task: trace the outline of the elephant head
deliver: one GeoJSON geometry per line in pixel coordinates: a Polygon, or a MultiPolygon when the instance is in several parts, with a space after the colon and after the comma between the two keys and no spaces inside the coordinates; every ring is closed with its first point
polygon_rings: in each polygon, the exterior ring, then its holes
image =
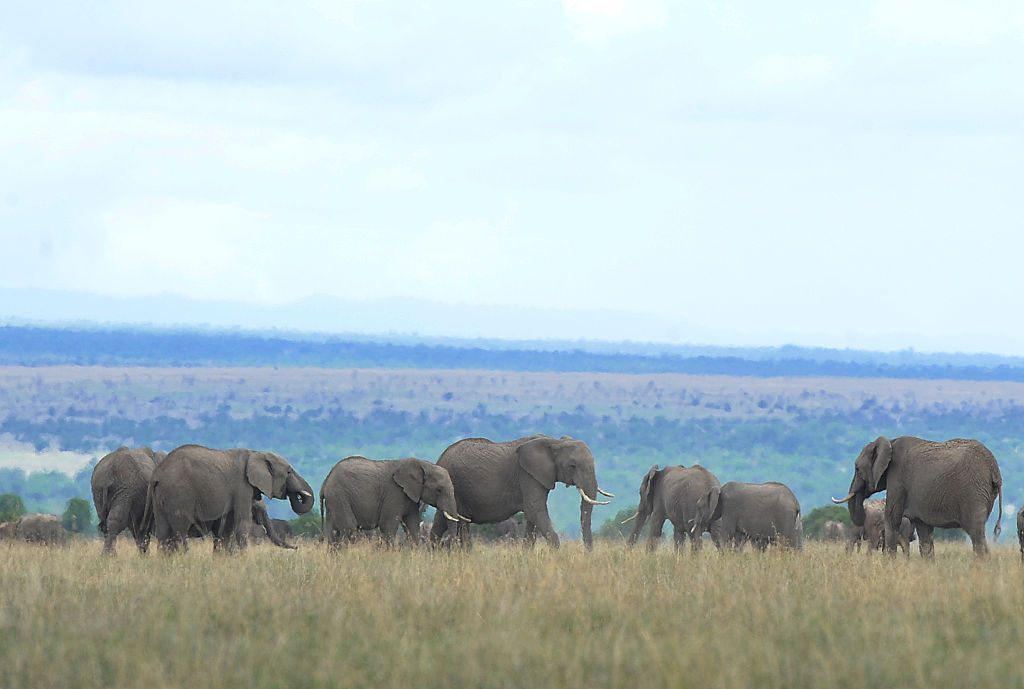
{"type": "Polygon", "coordinates": [[[245,472],[247,480],[255,489],[271,498],[288,499],[294,512],[303,515],[311,510],[314,503],[311,487],[293,468],[285,459],[273,453],[267,452],[247,451],[245,472]]]}
{"type": "Polygon", "coordinates": [[[632,546],[636,543],[642,530],[654,507],[654,490],[659,474],[659,467],[656,463],[649,470],[642,480],[639,491],[639,504],[636,514],[621,523],[624,524],[631,520],[636,520],[632,531],[628,539],[628,544],[632,546]]]}
{"type": "Polygon", "coordinates": [[[697,501],[694,518],[689,525],[691,535],[699,539],[708,528],[713,520],[713,516],[718,509],[718,504],[720,496],[720,486],[715,485],[709,488],[707,493],[701,496],[697,501]]]}
{"type": "Polygon", "coordinates": [[[592,548],[592,509],[594,505],[605,505],[610,503],[596,499],[600,494],[610,498],[615,496],[600,489],[597,482],[594,457],[586,443],[567,436],[557,439],[541,436],[522,444],[517,450],[519,467],[548,490],[552,490],[557,482],[576,487],[581,497],[581,534],[586,545],[592,548]]]}
{"type": "Polygon", "coordinates": [[[400,462],[392,477],[408,498],[414,502],[427,504],[436,508],[452,521],[470,521],[458,514],[453,483],[447,471],[441,466],[418,459],[407,459],[400,462]]]}
{"type": "Polygon", "coordinates": [[[841,500],[832,499],[835,504],[847,503],[853,525],[860,527],[864,525],[865,519],[864,502],[866,498],[875,493],[886,489],[886,474],[892,459],[892,444],[886,437],[880,437],[864,446],[855,462],[854,476],[847,496],[841,500]]]}

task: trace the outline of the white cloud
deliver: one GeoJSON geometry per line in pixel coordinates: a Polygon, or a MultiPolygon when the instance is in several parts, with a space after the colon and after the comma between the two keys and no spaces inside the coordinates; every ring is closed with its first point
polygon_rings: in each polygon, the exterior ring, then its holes
{"type": "Polygon", "coordinates": [[[777,55],[769,55],[757,58],[751,68],[750,76],[753,81],[768,86],[780,86],[819,81],[829,76],[833,68],[832,59],[822,55],[807,55],[799,56],[777,55]]]}
{"type": "Polygon", "coordinates": [[[668,0],[563,0],[563,8],[571,34],[581,42],[597,46],[604,45],[619,36],[664,29],[668,21],[668,0]]]}
{"type": "Polygon", "coordinates": [[[1010,37],[1024,37],[1024,4],[1016,0],[876,0],[870,10],[870,24],[881,34],[894,39],[916,44],[941,44],[957,46],[974,46],[984,44],[994,39],[1010,37]]]}

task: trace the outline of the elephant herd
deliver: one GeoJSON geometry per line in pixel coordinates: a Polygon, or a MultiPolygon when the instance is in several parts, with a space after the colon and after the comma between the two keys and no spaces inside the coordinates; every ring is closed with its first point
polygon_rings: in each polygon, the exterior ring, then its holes
{"type": "MultiPolygon", "coordinates": [[[[335,549],[373,532],[390,544],[402,528],[411,542],[469,546],[471,524],[511,525],[509,533],[516,532],[513,517],[522,512],[526,544],[533,545],[539,533],[553,548],[560,544],[548,512],[547,497],[558,483],[579,491],[581,536],[588,549],[593,544],[592,509],[614,496],[599,487],[593,453],[583,440],[535,435],[505,442],[476,438],[460,440],[446,449],[435,464],[416,458],[373,460],[354,455],[337,462],[325,479],[318,494],[324,542],[335,549]],[[427,504],[437,509],[428,538],[421,531],[421,514],[427,504]]],[[[92,493],[106,552],[112,552],[117,535],[128,529],[144,553],[152,536],[164,552],[187,547],[189,537],[212,537],[214,550],[243,548],[254,534],[264,534],[277,546],[290,547],[286,522],[270,519],[263,498],[288,499],[295,514],[309,513],[315,504],[312,488],[285,459],[273,453],[244,449],[218,450],[186,444],[166,454],[148,449],[120,448],[101,459],[92,473],[92,493]]],[[[970,536],[976,556],[987,554],[984,528],[997,497],[1000,505],[994,533],[999,535],[1002,509],[1002,480],[996,459],[980,441],[963,439],[935,442],[912,437],[879,438],[865,445],[856,459],[848,495],[835,503],[848,505],[853,529],[837,522],[825,523],[825,539],[846,541],[848,550],[865,543],[894,555],[898,545],[907,553],[916,533],[923,557],[933,557],[933,528],[962,528],[970,536]],[[885,490],[886,500],[867,499],[885,490]]],[[[656,464],[641,478],[638,507],[628,544],[634,545],[649,522],[648,548],[657,546],[666,520],[672,522],[677,549],[689,538],[693,550],[700,549],[705,532],[718,547],[802,547],[803,533],[800,505],[792,491],[782,483],[722,483],[702,465],[659,468],[656,464]]],[[[45,529],[46,515],[27,515],[17,524],[0,525],[0,535],[49,542],[45,537],[27,538],[29,530],[45,529]]],[[[1024,509],[1018,516],[1018,533],[1024,558],[1024,509]]]]}

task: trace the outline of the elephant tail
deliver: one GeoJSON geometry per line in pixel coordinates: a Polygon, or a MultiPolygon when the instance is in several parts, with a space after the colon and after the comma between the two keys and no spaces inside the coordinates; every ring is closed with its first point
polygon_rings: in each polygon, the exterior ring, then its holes
{"type": "Polygon", "coordinates": [[[96,509],[98,521],[97,527],[99,532],[105,535],[107,532],[106,520],[110,509],[110,486],[105,486],[99,489],[93,488],[93,498],[96,509]]]}
{"type": "Polygon", "coordinates": [[[1001,519],[1003,511],[1002,500],[1002,486],[1001,483],[997,486],[998,492],[998,502],[999,508],[997,516],[997,520],[993,532],[994,538],[998,539],[1001,532],[1001,519]]]}
{"type": "Polygon", "coordinates": [[[323,491],[322,489],[319,496],[319,502],[321,521],[321,534],[320,538],[321,542],[326,542],[326,534],[325,509],[325,505],[323,491]]]}
{"type": "Polygon", "coordinates": [[[142,534],[151,534],[154,520],[154,494],[155,482],[150,482],[147,487],[147,492],[144,511],[141,526],[141,530],[142,534]]]}

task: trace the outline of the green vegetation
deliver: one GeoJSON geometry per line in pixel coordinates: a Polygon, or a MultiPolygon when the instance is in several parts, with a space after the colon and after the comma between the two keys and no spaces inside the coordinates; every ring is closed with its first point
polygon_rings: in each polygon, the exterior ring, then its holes
{"type": "Polygon", "coordinates": [[[775,689],[893,687],[1018,687],[1024,634],[1024,590],[1017,550],[998,547],[989,560],[975,563],[967,545],[938,544],[936,561],[847,554],[841,545],[810,543],[803,553],[703,550],[699,555],[663,548],[655,553],[600,542],[592,553],[570,543],[557,550],[480,545],[468,553],[378,549],[362,544],[333,555],[317,544],[302,543],[296,552],[263,545],[232,556],[215,556],[208,542],[170,558],[124,548],[113,558],[102,556],[99,543],[78,541],[63,549],[0,544],[0,665],[5,689],[108,687],[273,688],[352,687],[588,687],[702,687],[775,689]]]}
{"type": "Polygon", "coordinates": [[[289,523],[293,534],[297,537],[319,539],[322,534],[322,527],[321,518],[318,512],[314,511],[290,520],[289,523]]]}
{"type": "Polygon", "coordinates": [[[92,505],[88,500],[76,497],[68,500],[64,511],[61,518],[62,523],[65,529],[70,533],[76,533],[80,534],[87,533],[92,534],[92,505]]]}
{"type": "MultiPolygon", "coordinates": [[[[610,518],[604,521],[594,532],[595,538],[614,541],[622,541],[627,539],[632,530],[634,525],[632,521],[623,524],[622,522],[634,516],[637,512],[637,506],[620,510],[610,518]]],[[[647,535],[649,528],[649,524],[646,524],[641,535],[647,535]]]]}
{"type": "Polygon", "coordinates": [[[822,535],[822,530],[826,521],[837,521],[847,525],[852,526],[848,508],[844,506],[834,505],[831,504],[815,508],[802,517],[805,538],[819,539],[822,535]]]}
{"type": "Polygon", "coordinates": [[[14,521],[20,518],[26,511],[24,504],[20,496],[10,493],[5,493],[0,496],[0,522],[14,521]]]}

